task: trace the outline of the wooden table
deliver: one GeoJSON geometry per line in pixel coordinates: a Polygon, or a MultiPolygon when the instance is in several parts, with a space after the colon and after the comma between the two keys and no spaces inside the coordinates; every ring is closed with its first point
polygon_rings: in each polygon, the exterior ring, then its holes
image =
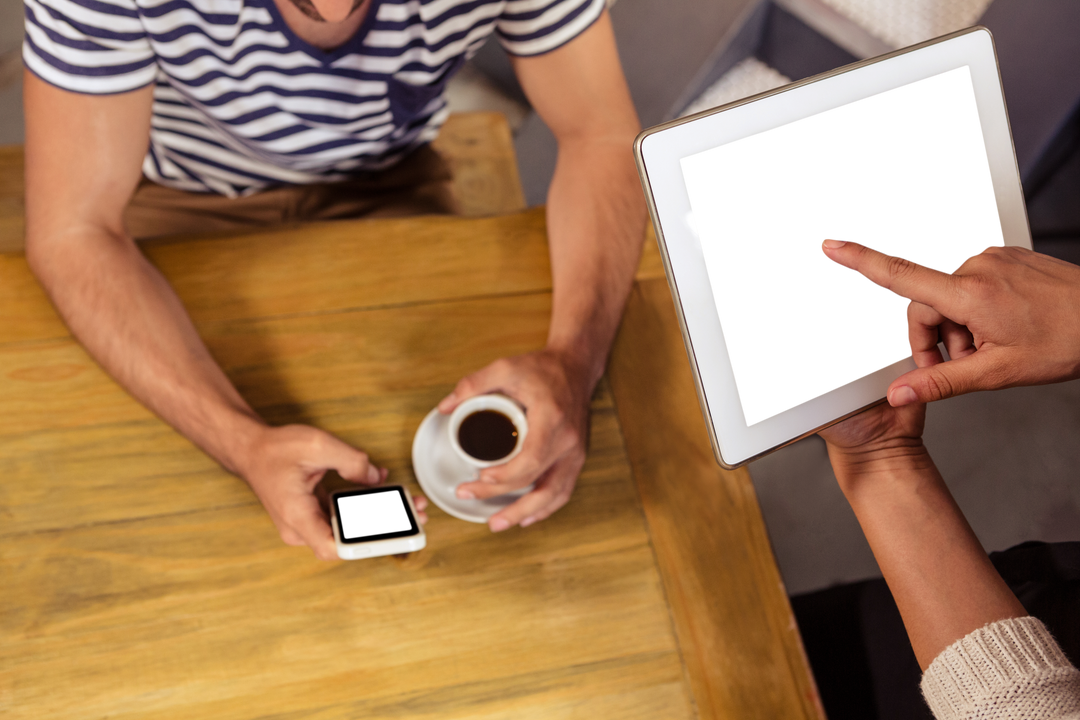
{"type": "MultiPolygon", "coordinates": [[[[655,247],[649,246],[606,377],[593,399],[591,452],[571,503],[544,523],[496,535],[431,509],[427,549],[409,556],[333,564],[317,562],[306,549],[285,547],[252,492],[121,391],[70,337],[19,257],[0,256],[0,715],[6,718],[517,718],[822,718],[748,475],[721,471],[713,462],[655,247]]],[[[537,210],[484,219],[433,218],[331,223],[228,238],[193,239],[148,247],[147,254],[176,287],[211,350],[247,399],[271,422],[311,422],[365,449],[399,481],[416,488],[409,461],[411,439],[423,416],[465,374],[498,357],[539,348],[545,339],[551,298],[543,212],[537,210]]]]}

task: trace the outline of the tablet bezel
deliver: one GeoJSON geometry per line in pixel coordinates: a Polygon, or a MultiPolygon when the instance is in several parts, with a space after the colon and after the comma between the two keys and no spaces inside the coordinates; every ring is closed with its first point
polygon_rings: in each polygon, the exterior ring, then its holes
{"type": "Polygon", "coordinates": [[[767,92],[646,130],[635,142],[635,155],[709,435],[717,461],[730,470],[801,439],[883,401],[890,382],[915,366],[909,358],[749,427],[745,422],[700,244],[689,225],[690,203],[680,164],[682,158],[965,66],[969,66],[1005,244],[1031,248],[1031,239],[992,35],[986,28],[973,27],[876,58],[856,63],[767,92]]]}

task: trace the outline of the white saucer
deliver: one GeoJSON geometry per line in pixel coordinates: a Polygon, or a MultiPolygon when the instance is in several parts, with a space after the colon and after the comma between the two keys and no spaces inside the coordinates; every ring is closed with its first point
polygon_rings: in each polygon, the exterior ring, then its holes
{"type": "Polygon", "coordinates": [[[477,499],[467,500],[458,498],[455,493],[457,485],[475,479],[477,471],[458,457],[451,446],[447,428],[450,416],[441,414],[436,407],[427,415],[417,430],[412,447],[412,458],[414,473],[421,488],[430,501],[450,515],[469,522],[484,523],[493,515],[514,502],[532,489],[532,485],[520,490],[484,500],[477,499]]]}

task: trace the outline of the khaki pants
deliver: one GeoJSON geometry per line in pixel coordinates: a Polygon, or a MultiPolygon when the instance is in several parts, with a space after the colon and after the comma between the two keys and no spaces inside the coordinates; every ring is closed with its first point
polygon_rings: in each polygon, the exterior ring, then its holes
{"type": "Polygon", "coordinates": [[[190,193],[161,186],[144,179],[137,188],[125,212],[124,220],[128,231],[136,240],[148,240],[172,235],[211,232],[237,232],[301,222],[364,217],[374,218],[398,217],[427,214],[455,214],[457,209],[449,166],[431,146],[422,146],[394,166],[383,171],[368,173],[343,182],[318,185],[281,186],[240,198],[229,198],[211,193],[190,193]]]}

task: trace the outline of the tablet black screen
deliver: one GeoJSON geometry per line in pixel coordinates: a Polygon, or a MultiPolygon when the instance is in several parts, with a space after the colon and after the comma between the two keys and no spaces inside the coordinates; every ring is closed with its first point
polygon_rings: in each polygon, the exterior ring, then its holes
{"type": "Polygon", "coordinates": [[[817,246],[823,235],[847,237],[948,270],[983,246],[1000,241],[966,69],[937,78],[685,161],[686,174],[748,419],[753,422],[908,354],[904,339],[904,302],[823,260],[817,246]]]}
{"type": "Polygon", "coordinates": [[[388,488],[376,488],[339,493],[334,495],[339,522],[338,531],[342,543],[359,543],[418,534],[419,530],[409,509],[405,493],[400,487],[393,486],[388,488]]]}

